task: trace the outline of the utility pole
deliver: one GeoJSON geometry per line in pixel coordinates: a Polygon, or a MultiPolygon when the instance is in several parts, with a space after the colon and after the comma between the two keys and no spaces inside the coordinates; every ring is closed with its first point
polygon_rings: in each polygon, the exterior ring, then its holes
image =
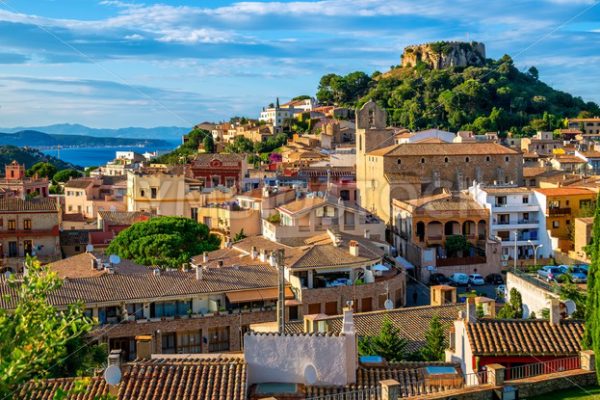
{"type": "Polygon", "coordinates": [[[275,255],[276,259],[276,264],[278,271],[278,279],[279,277],[278,287],[277,317],[278,332],[281,334],[285,334],[285,278],[284,271],[285,273],[284,258],[285,254],[284,249],[278,249],[275,255]]]}

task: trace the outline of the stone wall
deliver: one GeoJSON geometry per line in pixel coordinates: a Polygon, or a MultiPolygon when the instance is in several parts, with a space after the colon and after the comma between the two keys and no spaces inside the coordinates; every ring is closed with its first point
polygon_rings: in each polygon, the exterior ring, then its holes
{"type": "Polygon", "coordinates": [[[513,287],[521,293],[523,305],[523,317],[528,318],[531,312],[535,312],[536,316],[540,317],[544,308],[550,308],[550,299],[559,297],[557,294],[553,293],[545,288],[542,282],[537,283],[534,277],[524,277],[508,271],[506,281],[508,293],[513,287]]]}

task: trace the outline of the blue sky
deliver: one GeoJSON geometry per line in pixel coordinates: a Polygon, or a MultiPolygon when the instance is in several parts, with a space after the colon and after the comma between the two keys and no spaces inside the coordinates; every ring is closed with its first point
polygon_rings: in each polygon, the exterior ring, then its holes
{"type": "Polygon", "coordinates": [[[73,0],[0,0],[0,126],[31,126],[65,122],[80,123],[95,127],[151,126],[164,125],[190,126],[204,120],[219,121],[233,115],[257,116],[261,107],[279,96],[282,101],[299,94],[314,94],[320,77],[328,72],[343,73],[360,70],[370,73],[397,63],[405,45],[438,40],[476,40],[486,43],[488,57],[496,58],[510,53],[521,70],[534,64],[539,70],[541,79],[555,87],[600,103],[600,6],[596,0],[476,1],[472,0],[436,1],[414,0],[338,0],[279,2],[266,1],[240,2],[208,0],[159,1],[73,0]]]}

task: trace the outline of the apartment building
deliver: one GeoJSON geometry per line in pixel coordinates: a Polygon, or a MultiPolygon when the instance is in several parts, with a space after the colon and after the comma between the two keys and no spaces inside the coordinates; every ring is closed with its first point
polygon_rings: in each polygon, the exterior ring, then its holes
{"type": "Polygon", "coordinates": [[[27,178],[25,166],[20,164],[16,161],[12,161],[11,163],[5,166],[5,173],[3,178],[0,178],[0,197],[15,197],[23,199],[28,196],[40,196],[46,198],[48,195],[49,180],[46,178],[40,178],[36,176],[27,178]]]}
{"type": "Polygon", "coordinates": [[[550,233],[552,244],[552,248],[567,253],[573,249],[573,240],[574,220],[579,217],[584,216],[594,205],[596,198],[596,192],[586,188],[570,187],[556,187],[554,188],[542,188],[534,189],[534,193],[541,208],[544,212],[544,217],[546,220],[546,228],[550,233]]]}
{"type": "Polygon", "coordinates": [[[357,140],[357,182],[360,206],[376,214],[385,221],[390,223],[392,199],[412,199],[438,192],[443,188],[454,190],[463,190],[468,188],[474,180],[487,184],[496,182],[521,184],[523,177],[523,157],[520,152],[495,143],[446,143],[438,139],[430,140],[414,143],[394,144],[395,132],[394,128],[386,128],[387,113],[371,100],[356,112],[357,140]]]}
{"type": "Polygon", "coordinates": [[[277,213],[277,207],[295,200],[296,198],[296,190],[290,187],[268,186],[262,186],[264,187],[251,190],[237,195],[236,198],[237,202],[242,209],[250,209],[259,211],[261,219],[266,219],[277,213]]]}
{"type": "Polygon", "coordinates": [[[600,134],[600,117],[596,117],[592,118],[576,118],[568,120],[568,129],[577,129],[583,131],[584,134],[596,134],[596,135],[600,134]]]}
{"type": "Polygon", "coordinates": [[[56,257],[60,257],[59,233],[60,217],[60,210],[55,199],[47,198],[24,200],[17,198],[0,199],[0,258],[16,258],[34,254],[44,261],[56,257]]]}
{"type": "MultiPolygon", "coordinates": [[[[126,359],[136,359],[136,337],[146,336],[150,337],[152,354],[195,353],[216,353],[240,350],[242,337],[250,324],[275,320],[275,305],[277,297],[277,271],[268,264],[226,266],[212,265],[186,270],[158,270],[139,265],[124,259],[118,264],[112,264],[105,258],[92,253],[84,253],[49,264],[49,268],[63,278],[63,284],[49,301],[59,309],[66,308],[69,304],[82,300],[85,304],[87,314],[98,319],[100,324],[92,333],[93,339],[108,343],[110,350],[121,349],[126,359]],[[241,305],[236,300],[250,293],[260,296],[251,302],[241,305]]],[[[1,307],[10,310],[15,304],[15,299],[2,296],[1,307]]],[[[0,279],[0,291],[7,294],[7,280],[3,275],[0,279]]],[[[287,298],[293,298],[291,291],[287,289],[287,298]]]]}
{"type": "Polygon", "coordinates": [[[555,139],[553,132],[543,132],[541,131],[536,133],[536,135],[531,138],[522,138],[520,142],[521,148],[522,151],[528,153],[534,153],[540,156],[552,156],[557,151],[564,148],[564,142],[560,139],[555,139]]]}
{"type": "Polygon", "coordinates": [[[275,130],[279,132],[286,126],[290,126],[290,121],[293,119],[295,114],[299,112],[303,112],[303,110],[294,108],[268,107],[264,107],[260,114],[259,120],[268,124],[272,125],[275,130]]]}
{"type": "Polygon", "coordinates": [[[399,254],[416,268],[416,277],[427,282],[431,273],[440,272],[448,276],[454,272],[487,274],[500,272],[499,242],[490,237],[490,213],[488,209],[474,201],[471,197],[463,193],[452,193],[445,191],[439,194],[407,200],[394,199],[392,205],[393,221],[392,226],[393,242],[399,254]],[[468,244],[462,249],[451,249],[447,244],[451,237],[462,236],[468,244]]]}
{"type": "MultiPolygon", "coordinates": [[[[201,256],[193,258],[192,264],[213,267],[242,266],[269,263],[277,265],[277,255],[280,250],[284,253],[281,262],[285,269],[285,279],[290,285],[295,298],[286,301],[286,319],[291,321],[300,320],[307,315],[321,314],[338,315],[348,301],[352,301],[357,310],[367,311],[384,309],[384,303],[388,298],[398,307],[405,305],[405,270],[390,264],[384,265],[384,255],[390,251],[387,243],[372,240],[357,236],[342,234],[329,230],[323,233],[307,238],[290,238],[277,243],[262,236],[249,237],[234,243],[228,248],[208,253],[207,257],[201,256]]],[[[261,297],[255,293],[239,299],[239,302],[250,302],[261,297]]]]}
{"type": "Polygon", "coordinates": [[[265,237],[274,241],[298,237],[307,237],[333,229],[343,233],[370,238],[381,241],[385,240],[385,223],[380,219],[371,213],[350,202],[346,202],[340,198],[336,199],[328,196],[319,197],[313,193],[275,208],[279,213],[262,220],[262,230],[265,237]]]}
{"type": "Polygon", "coordinates": [[[106,176],[83,178],[72,179],[64,184],[65,214],[80,214],[87,219],[96,219],[98,211],[126,211],[126,204],[125,200],[127,188],[127,182],[125,177],[120,175],[114,176],[106,176]]]}
{"type": "Polygon", "coordinates": [[[238,154],[207,154],[198,154],[191,163],[187,171],[190,177],[198,181],[201,188],[215,188],[219,186],[223,186],[227,188],[234,188],[239,191],[243,180],[246,176],[248,171],[246,156],[238,154]]]}
{"type": "Polygon", "coordinates": [[[537,198],[529,188],[506,185],[488,186],[480,184],[475,184],[469,188],[469,194],[477,203],[489,210],[490,214],[489,224],[491,236],[500,238],[502,247],[502,256],[504,260],[514,259],[516,243],[517,259],[531,259],[536,255],[538,259],[552,256],[552,244],[546,229],[545,210],[537,203],[537,198]]]}

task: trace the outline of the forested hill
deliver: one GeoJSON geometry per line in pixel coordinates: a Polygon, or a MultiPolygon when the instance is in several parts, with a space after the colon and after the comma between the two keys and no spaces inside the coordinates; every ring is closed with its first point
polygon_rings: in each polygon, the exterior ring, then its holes
{"type": "Polygon", "coordinates": [[[25,164],[26,168],[29,168],[38,162],[48,162],[54,165],[58,171],[72,168],[80,170],[83,169],[80,167],[53,157],[47,155],[35,149],[29,148],[24,148],[13,146],[8,146],[0,146],[0,175],[4,175],[4,166],[15,160],[21,164],[25,164]]]}
{"type": "Polygon", "coordinates": [[[526,73],[518,71],[509,55],[497,60],[487,59],[483,66],[457,67],[433,70],[423,62],[413,67],[394,67],[387,73],[376,72],[369,76],[363,72],[354,72],[344,76],[329,74],[321,78],[317,95],[318,100],[322,103],[353,107],[360,106],[371,98],[387,110],[391,124],[415,130],[435,127],[455,131],[461,130],[510,132],[528,136],[539,130],[550,131],[564,126],[564,119],[568,117],[600,115],[600,110],[597,104],[554,89],[540,81],[536,67],[531,67],[526,73]]]}
{"type": "Polygon", "coordinates": [[[14,133],[0,133],[0,145],[9,145],[39,147],[59,146],[72,147],[93,147],[116,146],[161,146],[168,145],[168,142],[156,139],[132,138],[96,137],[81,135],[71,135],[49,134],[43,132],[32,130],[25,130],[14,133]]]}

